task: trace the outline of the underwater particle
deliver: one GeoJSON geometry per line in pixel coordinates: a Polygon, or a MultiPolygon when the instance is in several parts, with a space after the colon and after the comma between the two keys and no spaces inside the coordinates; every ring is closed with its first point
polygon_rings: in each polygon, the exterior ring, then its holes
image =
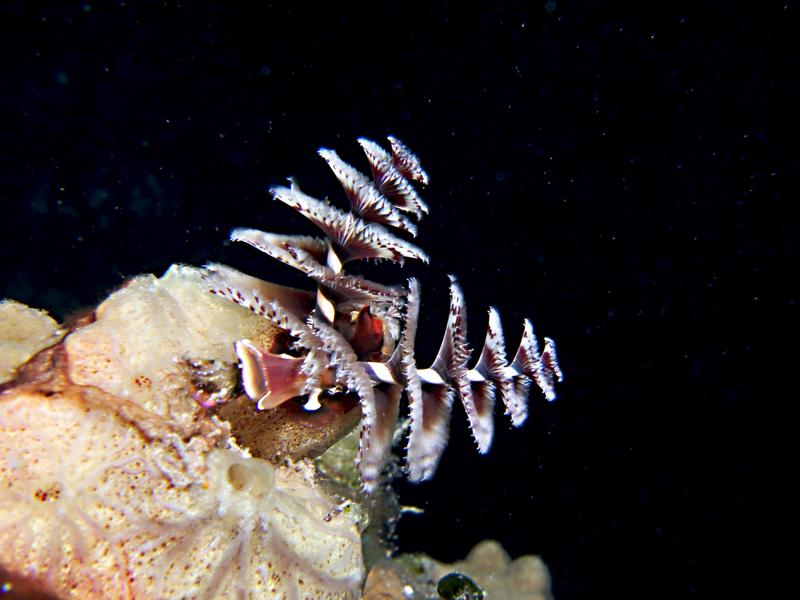
{"type": "Polygon", "coordinates": [[[439,581],[437,585],[437,592],[443,600],[483,600],[484,596],[483,592],[472,579],[458,572],[454,572],[444,576],[439,581]]]}
{"type": "Polygon", "coordinates": [[[555,12],[556,8],[556,2],[553,0],[548,0],[545,4],[545,10],[546,10],[548,14],[552,14],[555,12]]]}

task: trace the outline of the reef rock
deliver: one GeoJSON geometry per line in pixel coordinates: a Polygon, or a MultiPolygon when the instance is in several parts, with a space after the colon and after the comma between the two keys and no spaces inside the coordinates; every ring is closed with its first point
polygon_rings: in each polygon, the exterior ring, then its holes
{"type": "MultiPolygon", "coordinates": [[[[162,279],[141,275],[63,333],[45,316],[15,304],[0,311],[0,346],[9,374],[0,394],[0,567],[42,591],[64,598],[358,598],[364,574],[357,509],[321,489],[312,463],[287,456],[272,464],[236,444],[236,423],[222,419],[209,409],[235,395],[233,341],[242,337],[261,339],[270,335],[269,324],[248,311],[209,294],[198,269],[173,266],[162,279]]],[[[280,435],[280,430],[266,430],[263,435],[280,435]]]]}
{"type": "Polygon", "coordinates": [[[528,555],[519,557],[513,561],[497,541],[487,540],[476,545],[464,560],[450,564],[439,562],[425,555],[410,554],[402,555],[378,563],[371,569],[365,585],[363,600],[427,600],[431,598],[440,598],[437,588],[442,578],[456,574],[464,574],[482,590],[476,595],[465,594],[448,597],[448,600],[480,598],[495,600],[551,600],[549,574],[546,566],[538,556],[528,555]]]}

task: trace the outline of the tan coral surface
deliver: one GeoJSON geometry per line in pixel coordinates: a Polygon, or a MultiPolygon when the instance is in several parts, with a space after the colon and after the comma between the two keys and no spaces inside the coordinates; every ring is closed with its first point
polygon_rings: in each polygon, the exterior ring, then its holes
{"type": "Polygon", "coordinates": [[[57,323],[44,311],[34,309],[15,301],[4,300],[0,302],[0,384],[12,379],[16,367],[23,363],[40,350],[56,342],[61,334],[57,323]]]}
{"type": "Polygon", "coordinates": [[[550,577],[546,566],[538,556],[528,555],[512,560],[500,544],[492,540],[486,540],[474,546],[465,560],[450,564],[439,562],[425,555],[401,555],[378,563],[371,570],[366,582],[363,600],[426,600],[437,597],[436,589],[439,579],[451,573],[460,573],[468,576],[480,587],[486,600],[552,600],[550,589],[550,577]]]}
{"type": "Polygon", "coordinates": [[[238,307],[205,293],[198,270],[174,266],[162,279],[144,275],[114,294],[61,342],[42,351],[17,370],[17,379],[4,385],[0,394],[0,566],[63,598],[358,598],[364,571],[359,530],[351,514],[318,487],[314,468],[306,462],[273,465],[239,448],[230,434],[230,425],[199,408],[196,389],[182,361],[197,358],[222,365],[233,360],[230,343],[238,337],[263,335],[263,325],[238,307]]]}

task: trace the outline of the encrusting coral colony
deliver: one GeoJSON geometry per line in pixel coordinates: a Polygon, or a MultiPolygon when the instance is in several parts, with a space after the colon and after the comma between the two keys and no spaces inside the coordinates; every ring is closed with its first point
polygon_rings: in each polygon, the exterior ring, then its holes
{"type": "Polygon", "coordinates": [[[361,409],[358,467],[366,490],[372,491],[389,454],[404,389],[409,403],[410,423],[406,462],[408,477],[415,482],[432,477],[447,440],[448,423],[455,394],[462,400],[479,452],[486,453],[492,442],[494,401],[497,388],[515,427],[526,420],[529,383],[536,382],[549,401],[555,399],[554,382],[562,379],[553,341],[547,337],[541,353],[530,321],[525,319],[523,337],[510,365],[507,360],[499,314],[493,307],[489,311],[488,330],[480,357],[470,369],[466,312],[462,292],[451,275],[449,316],[439,352],[430,368],[419,369],[413,353],[420,301],[419,281],[410,278],[406,287],[384,285],[344,272],[347,262],[365,259],[401,261],[408,258],[429,261],[424,251],[393,233],[391,227],[416,236],[416,226],[407,215],[419,218],[429,210],[411,182],[427,184],[429,179],[416,156],[396,137],[388,136],[391,152],[364,137],[358,140],[371,166],[372,180],[348,164],[331,149],[318,150],[341,184],[352,208],[349,213],[303,193],[293,179],[289,187],[272,187],[272,195],[310,220],[325,234],[325,238],[267,233],[252,229],[235,229],[230,240],[244,242],[301,271],[318,284],[312,310],[305,309],[311,302],[298,301],[298,291],[260,281],[220,264],[207,265],[211,290],[272,321],[289,335],[289,342],[266,350],[245,339],[236,343],[245,392],[263,410],[306,393],[316,403],[321,395],[349,392],[357,394],[361,409]]]}

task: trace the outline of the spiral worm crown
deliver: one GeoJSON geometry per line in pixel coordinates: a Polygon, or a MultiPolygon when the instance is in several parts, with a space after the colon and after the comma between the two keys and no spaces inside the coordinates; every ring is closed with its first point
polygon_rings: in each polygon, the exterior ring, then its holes
{"type": "Polygon", "coordinates": [[[529,388],[534,382],[549,400],[555,400],[555,383],[563,380],[553,340],[546,337],[541,352],[530,321],[525,319],[521,343],[509,363],[498,310],[490,307],[485,342],[476,362],[470,368],[471,354],[467,342],[467,320],[463,295],[454,277],[450,276],[450,310],[438,356],[428,368],[419,368],[413,353],[420,305],[420,285],[413,277],[405,286],[384,285],[344,271],[348,262],[369,259],[402,262],[407,258],[429,262],[425,252],[392,230],[416,236],[416,222],[429,210],[413,184],[427,185],[428,178],[417,157],[401,141],[389,136],[390,151],[363,137],[358,140],[371,167],[371,178],[344,162],[333,149],[318,150],[341,184],[352,209],[348,212],[303,193],[296,182],[270,189],[272,197],[297,210],[321,230],[325,237],[268,233],[253,229],[234,229],[231,240],[244,242],[307,275],[317,286],[312,293],[259,280],[220,264],[206,265],[206,277],[211,291],[246,307],[274,323],[288,334],[289,347],[265,349],[245,338],[235,343],[245,393],[265,411],[299,395],[319,399],[321,394],[342,391],[357,394],[362,412],[357,463],[366,492],[374,490],[390,452],[393,434],[399,418],[401,398],[404,390],[411,415],[405,469],[412,482],[432,477],[447,441],[452,402],[457,395],[465,409],[479,453],[488,453],[493,437],[493,407],[498,391],[513,425],[519,427],[527,417],[529,388]]]}

